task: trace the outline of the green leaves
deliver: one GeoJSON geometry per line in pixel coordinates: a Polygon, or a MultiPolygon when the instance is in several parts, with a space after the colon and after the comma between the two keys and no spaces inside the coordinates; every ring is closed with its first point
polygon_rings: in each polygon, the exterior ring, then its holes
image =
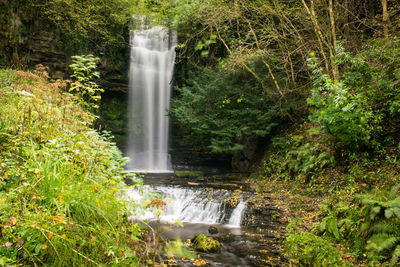
{"type": "Polygon", "coordinates": [[[91,55],[82,55],[80,56],[72,56],[73,63],[70,66],[74,73],[70,76],[77,80],[71,84],[69,91],[71,92],[76,91],[80,98],[78,99],[82,106],[86,108],[98,108],[97,102],[101,99],[100,93],[105,91],[98,86],[92,79],[101,77],[100,76],[99,72],[95,71],[96,67],[96,62],[100,59],[91,55]]]}
{"type": "MultiPolygon", "coordinates": [[[[0,96],[0,138],[1,142],[0,157],[0,223],[4,231],[0,237],[0,265],[33,265],[37,263],[48,266],[78,266],[98,263],[109,266],[116,264],[134,265],[137,260],[128,244],[131,240],[128,228],[133,228],[121,218],[127,212],[126,208],[118,197],[124,179],[127,175],[123,170],[125,160],[109,137],[103,136],[88,127],[94,117],[82,109],[71,95],[61,90],[61,82],[48,84],[46,78],[20,71],[8,71],[0,70],[0,85],[7,77],[14,76],[9,88],[2,86],[0,96]],[[29,90],[36,97],[28,98],[19,92],[29,90]],[[107,249],[113,244],[113,256],[107,249]],[[34,76],[37,82],[27,84],[34,76]],[[9,73],[14,75],[3,75],[9,73]]],[[[136,239],[140,236],[140,230],[132,233],[136,239]]]]}
{"type": "Polygon", "coordinates": [[[350,264],[344,261],[339,250],[334,247],[328,242],[322,238],[311,233],[304,232],[290,234],[285,241],[285,251],[290,263],[296,266],[349,266],[350,264]]]}
{"type": "Polygon", "coordinates": [[[356,150],[363,147],[374,147],[377,143],[373,141],[373,134],[379,130],[379,118],[368,104],[366,96],[362,93],[354,93],[351,88],[346,85],[343,81],[334,81],[328,78],[321,70],[316,63],[318,59],[311,57],[308,62],[313,71],[314,87],[311,91],[312,96],[306,100],[311,107],[310,121],[322,124],[326,132],[336,138],[352,151],[356,150]]]}
{"type": "Polygon", "coordinates": [[[246,136],[266,136],[276,124],[273,118],[281,116],[277,107],[278,103],[265,93],[254,85],[254,80],[245,80],[242,73],[234,73],[226,72],[217,68],[208,68],[194,76],[193,72],[187,81],[188,85],[176,89],[179,93],[177,97],[173,99],[169,112],[187,131],[187,135],[191,136],[214,152],[221,153],[230,153],[243,149],[243,141],[246,136]]]}

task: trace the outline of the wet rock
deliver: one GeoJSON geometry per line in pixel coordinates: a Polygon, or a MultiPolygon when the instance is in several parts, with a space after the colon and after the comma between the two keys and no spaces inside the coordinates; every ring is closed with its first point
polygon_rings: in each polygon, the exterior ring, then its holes
{"type": "Polygon", "coordinates": [[[210,226],[208,230],[209,233],[214,235],[219,233],[218,229],[216,227],[212,226],[210,226]]]}
{"type": "Polygon", "coordinates": [[[242,137],[240,141],[239,142],[243,145],[243,149],[234,153],[232,159],[232,166],[233,170],[243,173],[244,173],[248,172],[250,168],[255,161],[255,160],[257,153],[258,141],[258,137],[254,136],[249,136],[245,137],[242,137]]]}
{"type": "Polygon", "coordinates": [[[198,234],[200,235],[195,235],[191,240],[192,245],[194,249],[198,251],[215,253],[220,251],[221,247],[221,246],[220,242],[215,239],[211,237],[209,237],[203,234],[198,234]]]}

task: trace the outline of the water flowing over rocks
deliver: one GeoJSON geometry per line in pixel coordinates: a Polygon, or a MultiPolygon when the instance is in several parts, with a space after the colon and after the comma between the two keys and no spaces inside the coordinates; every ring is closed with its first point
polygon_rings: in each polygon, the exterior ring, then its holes
{"type": "MultiPolygon", "coordinates": [[[[164,213],[159,218],[161,222],[160,228],[165,238],[172,240],[179,238],[183,240],[191,239],[194,235],[202,234],[216,238],[222,244],[220,253],[201,252],[202,257],[208,261],[210,266],[284,266],[281,256],[281,243],[285,233],[286,219],[286,208],[282,208],[280,202],[271,195],[262,195],[250,192],[251,188],[249,182],[242,177],[231,175],[204,176],[196,178],[181,178],[175,177],[171,174],[163,175],[148,174],[144,179],[145,184],[151,185],[157,191],[162,194],[156,196],[163,200],[167,199],[167,206],[164,213]],[[183,228],[170,224],[176,221],[178,217],[183,223],[183,228]],[[173,198],[176,200],[168,203],[168,198],[173,198]]],[[[142,217],[150,220],[150,225],[155,226],[156,222],[153,215],[148,213],[142,217]]],[[[179,262],[177,266],[194,266],[183,262],[179,262]]],[[[139,215],[136,219],[141,219],[139,215]]]]}

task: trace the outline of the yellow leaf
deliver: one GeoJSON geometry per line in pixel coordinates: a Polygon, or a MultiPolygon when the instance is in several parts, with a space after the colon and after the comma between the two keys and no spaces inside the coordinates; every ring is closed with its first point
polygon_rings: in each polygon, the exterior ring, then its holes
{"type": "Polygon", "coordinates": [[[16,225],[17,221],[16,217],[11,217],[11,223],[12,225],[16,225]]]}
{"type": "Polygon", "coordinates": [[[63,219],[63,217],[61,216],[56,215],[58,216],[52,216],[51,218],[58,223],[67,224],[63,219]]]}
{"type": "Polygon", "coordinates": [[[47,249],[47,245],[45,244],[43,244],[41,248],[43,249],[41,250],[43,250],[47,249]]]}
{"type": "Polygon", "coordinates": [[[95,242],[96,241],[96,237],[91,235],[90,234],[91,239],[90,240],[91,242],[95,242]]]}

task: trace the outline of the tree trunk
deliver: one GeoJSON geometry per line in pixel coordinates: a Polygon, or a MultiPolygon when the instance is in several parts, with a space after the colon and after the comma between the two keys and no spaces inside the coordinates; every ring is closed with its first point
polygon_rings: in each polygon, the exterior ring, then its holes
{"type": "MultiPolygon", "coordinates": [[[[333,0],[329,0],[329,11],[331,27],[332,43],[333,47],[332,51],[332,55],[335,56],[336,54],[337,43],[336,38],[336,29],[334,16],[333,9],[333,0]]],[[[334,79],[337,80],[339,79],[339,73],[338,66],[334,63],[332,59],[331,60],[331,61],[333,76],[334,79]]]]}
{"type": "Polygon", "coordinates": [[[325,53],[323,45],[324,39],[324,37],[319,26],[318,22],[314,8],[314,4],[313,0],[311,0],[309,8],[305,1],[306,0],[302,0],[303,5],[305,8],[310,17],[313,24],[315,33],[320,47],[320,51],[324,59],[325,67],[328,75],[330,76],[329,60],[328,59],[325,53]]]}
{"type": "Polygon", "coordinates": [[[384,37],[387,39],[389,36],[389,16],[387,6],[387,0],[380,0],[382,1],[383,15],[383,25],[384,37]]]}

